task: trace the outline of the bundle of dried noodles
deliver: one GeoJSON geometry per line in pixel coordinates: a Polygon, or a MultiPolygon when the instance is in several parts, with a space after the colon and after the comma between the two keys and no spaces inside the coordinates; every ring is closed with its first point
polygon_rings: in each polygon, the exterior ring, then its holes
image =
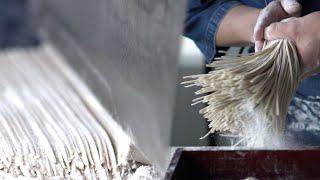
{"type": "Polygon", "coordinates": [[[207,66],[214,69],[207,74],[195,75],[183,77],[190,80],[183,82],[187,87],[196,86],[202,87],[195,93],[202,96],[193,100],[193,105],[199,103],[208,103],[206,107],[199,111],[210,122],[209,127],[211,128],[207,135],[216,131],[227,132],[240,136],[245,145],[252,146],[266,146],[266,140],[276,136],[280,137],[284,133],[286,115],[291,99],[295,93],[297,86],[302,76],[301,66],[299,62],[295,45],[292,41],[285,39],[269,42],[265,42],[263,50],[257,53],[253,54],[238,56],[225,56],[215,59],[217,60],[207,66]]]}
{"type": "Polygon", "coordinates": [[[138,161],[131,153],[135,151],[130,138],[103,107],[85,84],[64,60],[63,56],[58,53],[52,45],[48,44],[38,48],[26,49],[21,48],[9,50],[0,53],[0,155],[0,179],[125,179],[132,175],[139,177],[139,174],[132,174],[134,167],[139,168],[139,166],[131,163],[130,159],[138,161]]]}

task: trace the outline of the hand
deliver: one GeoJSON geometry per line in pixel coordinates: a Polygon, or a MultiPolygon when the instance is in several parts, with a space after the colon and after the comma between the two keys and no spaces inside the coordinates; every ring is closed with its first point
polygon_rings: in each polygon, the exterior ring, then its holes
{"type": "Polygon", "coordinates": [[[296,1],[298,0],[276,0],[268,4],[265,8],[260,11],[257,21],[255,25],[253,34],[253,38],[255,45],[255,51],[257,51],[261,50],[264,42],[264,29],[272,23],[277,22],[278,22],[289,17],[296,16],[300,16],[301,9],[301,5],[296,1]]]}
{"type": "Polygon", "coordinates": [[[296,45],[300,61],[302,65],[304,72],[312,71],[320,66],[320,25],[319,21],[320,17],[320,12],[316,12],[307,15],[303,17],[297,18],[287,22],[282,22],[274,23],[267,27],[265,30],[264,36],[266,40],[284,39],[285,38],[290,39],[294,41],[296,45]]]}

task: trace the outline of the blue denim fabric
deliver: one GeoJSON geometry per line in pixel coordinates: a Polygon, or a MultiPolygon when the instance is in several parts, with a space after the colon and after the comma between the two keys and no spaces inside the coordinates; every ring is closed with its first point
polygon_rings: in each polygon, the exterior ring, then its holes
{"type": "Polygon", "coordinates": [[[296,145],[301,145],[306,146],[304,145],[319,146],[320,144],[320,115],[319,117],[320,109],[320,96],[313,96],[309,95],[307,96],[298,92],[292,100],[288,110],[286,129],[286,136],[289,141],[296,145]]]}
{"type": "MultiPolygon", "coordinates": [[[[185,28],[184,35],[192,39],[205,56],[207,63],[211,63],[216,52],[215,39],[216,31],[222,19],[230,9],[238,5],[242,4],[253,7],[262,8],[266,6],[266,5],[273,0],[207,0],[204,2],[200,0],[188,0],[187,16],[185,22],[185,28]]],[[[296,94],[292,101],[289,110],[287,128],[288,133],[295,137],[298,143],[304,145],[320,145],[320,104],[320,79],[320,75],[315,75],[303,80],[300,84],[296,94]],[[310,124],[317,124],[319,121],[319,130],[314,130],[310,131],[310,124]],[[301,119],[299,117],[303,113],[308,115],[301,119]],[[311,121],[310,117],[317,118],[311,121]],[[309,115],[310,111],[314,115],[309,115]]],[[[304,0],[306,1],[301,0],[302,8],[304,14],[320,10],[320,2],[318,1],[304,0]]]]}
{"type": "Polygon", "coordinates": [[[233,7],[242,4],[238,1],[217,0],[213,2],[205,3],[200,3],[200,1],[194,0],[189,0],[188,6],[187,17],[185,23],[185,28],[184,35],[189,38],[192,39],[204,55],[206,57],[207,63],[211,62],[216,52],[215,39],[215,34],[221,20],[229,10],[233,7]]]}

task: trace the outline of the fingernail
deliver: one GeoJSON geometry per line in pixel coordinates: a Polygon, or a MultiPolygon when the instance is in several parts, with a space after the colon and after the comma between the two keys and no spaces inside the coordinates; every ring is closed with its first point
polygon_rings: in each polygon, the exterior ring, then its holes
{"type": "Polygon", "coordinates": [[[258,52],[259,50],[258,44],[256,42],[255,47],[255,52],[258,52]]]}
{"type": "Polygon", "coordinates": [[[261,40],[260,36],[259,38],[258,35],[254,34],[252,38],[254,42],[261,40]]]}
{"type": "Polygon", "coordinates": [[[259,41],[255,43],[255,52],[258,52],[262,49],[263,43],[262,41],[259,41]]]}
{"type": "Polygon", "coordinates": [[[285,1],[284,2],[284,9],[288,12],[286,13],[293,14],[297,14],[301,13],[298,11],[301,11],[301,6],[297,1],[293,0],[287,0],[285,1]]]}
{"type": "Polygon", "coordinates": [[[300,6],[300,4],[295,0],[285,0],[284,3],[285,5],[290,6],[300,6]]]}
{"type": "Polygon", "coordinates": [[[268,28],[265,28],[264,33],[264,38],[267,39],[269,38],[270,27],[266,27],[268,28]]]}

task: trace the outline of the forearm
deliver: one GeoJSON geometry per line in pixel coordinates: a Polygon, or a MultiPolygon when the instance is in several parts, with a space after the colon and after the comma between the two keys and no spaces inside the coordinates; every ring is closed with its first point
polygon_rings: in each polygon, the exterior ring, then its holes
{"type": "Polygon", "coordinates": [[[229,11],[220,24],[216,35],[216,45],[219,46],[234,46],[247,45],[252,43],[253,41],[252,35],[253,35],[254,26],[256,22],[260,10],[258,9],[242,5],[238,5],[240,6],[235,7],[229,11]]]}

